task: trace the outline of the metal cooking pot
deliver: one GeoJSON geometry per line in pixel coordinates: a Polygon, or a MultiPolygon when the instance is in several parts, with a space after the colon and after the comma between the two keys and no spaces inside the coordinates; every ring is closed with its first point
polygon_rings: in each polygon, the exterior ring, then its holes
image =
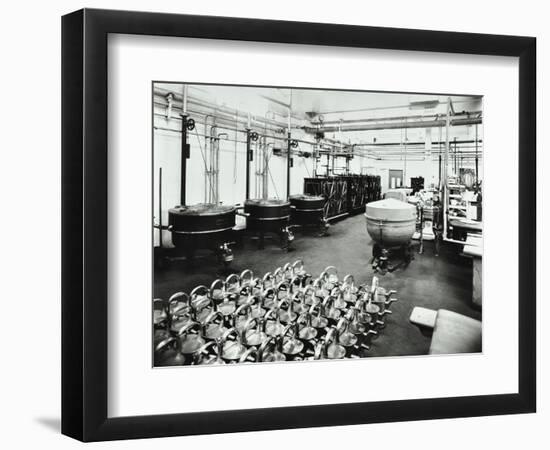
{"type": "Polygon", "coordinates": [[[298,335],[298,325],[295,323],[286,326],[283,332],[283,341],[282,352],[288,357],[294,357],[303,351],[304,347],[304,343],[299,340],[298,335]]]}
{"type": "Polygon", "coordinates": [[[247,199],[244,204],[244,210],[247,215],[247,228],[252,231],[265,232],[273,232],[277,233],[288,226],[290,214],[290,202],[285,200],[273,199],[247,199]]]}
{"type": "Polygon", "coordinates": [[[409,243],[415,231],[416,225],[416,207],[410,204],[390,198],[366,204],[366,213],[365,213],[367,229],[368,233],[373,240],[383,248],[387,248],[403,246],[409,243]]]}
{"type": "Polygon", "coordinates": [[[180,344],[178,339],[173,337],[168,337],[168,338],[159,343],[155,348],[154,355],[154,366],[177,366],[184,365],[186,361],[185,356],[181,352],[180,344]]]}
{"type": "Polygon", "coordinates": [[[188,206],[177,206],[169,210],[169,225],[171,225],[172,232],[176,235],[194,235],[218,233],[232,229],[235,225],[235,216],[236,210],[235,206],[210,204],[197,204],[188,206]]]}
{"type": "Polygon", "coordinates": [[[265,333],[269,336],[275,337],[282,335],[284,330],[284,326],[280,320],[279,307],[275,306],[267,312],[264,318],[265,320],[265,333]]]}
{"type": "Polygon", "coordinates": [[[315,348],[314,355],[314,359],[341,359],[345,357],[346,351],[344,347],[338,343],[338,332],[335,328],[331,328],[327,334],[325,340],[319,341],[315,348]]]}
{"type": "Polygon", "coordinates": [[[204,365],[223,364],[227,364],[221,357],[222,351],[222,342],[221,338],[215,341],[211,341],[207,343],[195,352],[193,356],[193,363],[196,365],[204,365]]]}
{"type": "Polygon", "coordinates": [[[214,250],[225,264],[229,264],[233,260],[233,255],[229,245],[234,241],[233,230],[236,224],[235,220],[236,210],[235,206],[230,206],[211,204],[199,204],[188,206],[177,206],[169,210],[169,228],[171,232],[172,242],[175,247],[184,249],[188,258],[192,258],[197,249],[205,249],[214,250]]]}
{"type": "Polygon", "coordinates": [[[304,313],[299,316],[296,322],[298,325],[303,324],[302,328],[300,328],[298,334],[299,338],[305,341],[309,341],[314,339],[317,337],[318,331],[315,327],[312,326],[312,316],[309,311],[304,313]]]}
{"type": "Polygon", "coordinates": [[[227,330],[222,337],[223,346],[221,356],[224,360],[229,361],[238,361],[241,357],[246,351],[246,346],[242,343],[240,333],[234,328],[230,328],[232,329],[227,330]],[[229,340],[230,336],[234,336],[235,340],[229,340]]]}
{"type": "Polygon", "coordinates": [[[283,340],[281,336],[275,337],[270,337],[265,340],[259,348],[258,353],[257,360],[261,362],[274,362],[285,361],[286,357],[282,351],[283,344],[283,340]]]}
{"type": "Polygon", "coordinates": [[[265,319],[258,319],[252,318],[248,320],[243,329],[243,340],[245,345],[257,347],[261,345],[264,340],[268,338],[264,331],[265,325],[265,319]]]}
{"type": "Polygon", "coordinates": [[[198,322],[190,322],[181,328],[178,332],[178,336],[180,343],[181,348],[181,352],[185,355],[190,355],[194,353],[203,346],[206,342],[200,333],[201,333],[201,324],[198,322]],[[193,333],[194,330],[197,333],[193,333]]]}
{"type": "Polygon", "coordinates": [[[325,197],[305,194],[300,194],[296,195],[290,196],[289,200],[291,205],[291,220],[293,224],[304,226],[326,226],[326,222],[324,220],[324,208],[326,201],[325,197]]]}
{"type": "Polygon", "coordinates": [[[212,340],[216,340],[222,337],[227,330],[223,323],[224,321],[224,316],[218,311],[213,311],[207,316],[205,320],[202,324],[202,335],[207,339],[212,340]]]}

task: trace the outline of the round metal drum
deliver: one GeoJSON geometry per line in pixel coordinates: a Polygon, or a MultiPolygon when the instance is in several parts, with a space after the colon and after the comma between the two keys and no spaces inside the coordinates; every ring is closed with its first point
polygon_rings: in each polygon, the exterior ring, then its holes
{"type": "Polygon", "coordinates": [[[208,248],[230,239],[232,231],[235,226],[235,218],[236,208],[232,206],[208,204],[197,204],[189,206],[178,206],[169,210],[169,224],[171,227],[173,244],[177,247],[191,246],[195,248],[208,248]]]}
{"type": "Polygon", "coordinates": [[[303,210],[316,210],[323,209],[326,200],[323,196],[319,196],[306,194],[300,194],[294,195],[289,197],[290,204],[298,209],[303,210]]]}
{"type": "Polygon", "coordinates": [[[288,225],[290,214],[290,202],[285,200],[273,199],[250,199],[245,201],[244,208],[245,213],[250,214],[247,218],[247,228],[254,231],[265,232],[278,232],[288,225]]]}
{"type": "Polygon", "coordinates": [[[366,216],[367,231],[373,240],[383,247],[395,247],[405,245],[409,243],[415,231],[416,223],[416,206],[390,198],[366,204],[366,216]]]}
{"type": "Polygon", "coordinates": [[[324,208],[326,201],[324,197],[305,194],[293,195],[289,198],[291,206],[292,206],[291,215],[292,222],[299,225],[318,225],[324,216],[324,208]]]}

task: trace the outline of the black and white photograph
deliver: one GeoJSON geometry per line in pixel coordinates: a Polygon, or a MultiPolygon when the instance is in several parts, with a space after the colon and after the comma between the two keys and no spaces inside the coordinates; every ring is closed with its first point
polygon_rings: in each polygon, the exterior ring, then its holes
{"type": "Polygon", "coordinates": [[[496,8],[493,3],[465,0],[447,10],[439,0],[377,2],[296,0],[183,2],[134,0],[30,2],[7,2],[2,11],[2,119],[3,293],[4,298],[1,448],[73,450],[86,444],[119,450],[174,446],[207,450],[338,450],[343,446],[412,450],[549,449],[550,393],[542,384],[550,372],[550,353],[540,346],[550,338],[544,318],[549,311],[549,210],[550,183],[544,172],[550,165],[541,113],[550,109],[550,29],[544,3],[527,0],[496,8]]]}
{"type": "Polygon", "coordinates": [[[423,93],[337,90],[271,86],[217,85],[183,81],[153,81],[152,86],[152,172],[153,314],[153,367],[306,361],[474,353],[482,352],[483,168],[483,96],[477,93],[423,93]]]}

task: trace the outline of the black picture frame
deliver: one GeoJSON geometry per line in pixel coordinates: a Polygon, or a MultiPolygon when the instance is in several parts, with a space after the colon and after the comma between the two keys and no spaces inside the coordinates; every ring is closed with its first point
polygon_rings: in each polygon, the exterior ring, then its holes
{"type": "Polygon", "coordinates": [[[341,425],[535,412],[536,406],[536,39],[532,37],[478,34],[235,18],[84,9],[62,17],[62,433],[83,441],[91,441],[341,425]],[[110,33],[283,43],[508,56],[519,57],[519,236],[519,332],[519,391],[513,394],[323,405],[112,418],[107,418],[107,343],[107,83],[107,37],[110,33]]]}

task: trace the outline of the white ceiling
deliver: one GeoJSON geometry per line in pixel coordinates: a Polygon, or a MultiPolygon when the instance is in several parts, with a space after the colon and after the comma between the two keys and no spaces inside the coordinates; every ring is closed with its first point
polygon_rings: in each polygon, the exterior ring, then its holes
{"type": "MultiPolygon", "coordinates": [[[[291,106],[293,116],[304,119],[308,118],[307,112],[313,112],[322,114],[326,120],[332,120],[409,115],[445,113],[448,95],[371,92],[298,89],[210,85],[189,85],[189,94],[219,105],[235,108],[256,115],[265,115],[269,112],[287,116],[287,105],[291,106]],[[433,101],[439,101],[439,106],[434,109],[409,109],[409,103],[414,102],[433,101]]],[[[451,97],[456,110],[476,110],[481,109],[481,102],[480,97],[455,95],[451,97]]],[[[184,90],[182,85],[164,85],[158,87],[180,93],[184,90]]]]}

